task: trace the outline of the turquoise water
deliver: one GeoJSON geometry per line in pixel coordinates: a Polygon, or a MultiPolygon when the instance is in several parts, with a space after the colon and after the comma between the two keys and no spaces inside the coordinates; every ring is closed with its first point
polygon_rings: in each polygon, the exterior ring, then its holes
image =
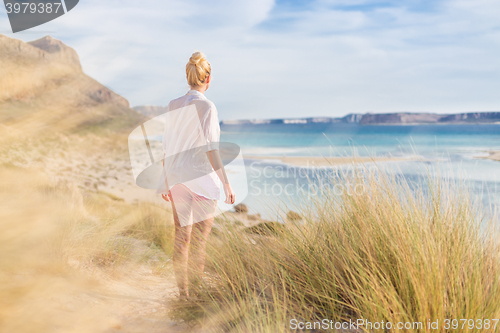
{"type": "Polygon", "coordinates": [[[413,161],[382,163],[389,171],[399,173],[412,182],[422,181],[427,170],[439,170],[441,177],[463,182],[471,189],[475,199],[479,200],[490,212],[500,207],[500,162],[474,158],[487,155],[485,151],[500,150],[500,125],[429,125],[407,126],[363,126],[354,124],[263,124],[261,125],[221,125],[221,140],[238,144],[245,159],[248,194],[244,201],[252,210],[270,218],[275,216],[275,207],[287,205],[291,209],[299,197],[303,198],[304,191],[296,191],[306,183],[322,184],[322,179],[332,179],[332,174],[324,170],[318,176],[318,171],[281,164],[276,160],[251,160],[246,158],[253,155],[264,156],[350,156],[354,151],[361,156],[397,156],[408,157],[418,155],[423,161],[413,161]],[[286,194],[285,187],[289,190],[286,194]]]}
{"type": "Polygon", "coordinates": [[[333,155],[348,151],[351,146],[366,147],[369,151],[359,150],[360,155],[367,155],[368,151],[379,155],[388,153],[399,154],[409,152],[413,146],[422,153],[445,150],[462,151],[472,150],[477,151],[500,148],[500,125],[431,125],[409,126],[363,126],[351,124],[341,124],[273,125],[244,126],[223,125],[221,139],[236,143],[250,153],[275,155],[277,156],[285,154],[292,156],[309,155],[317,155],[323,153],[330,153],[333,146],[333,155]]]}

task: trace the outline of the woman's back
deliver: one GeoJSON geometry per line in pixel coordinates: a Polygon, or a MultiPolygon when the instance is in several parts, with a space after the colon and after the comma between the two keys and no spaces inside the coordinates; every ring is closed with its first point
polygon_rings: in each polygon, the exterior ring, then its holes
{"type": "Polygon", "coordinates": [[[187,94],[170,102],[167,108],[165,123],[165,129],[163,137],[163,147],[165,155],[164,171],[169,189],[177,183],[181,183],[189,187],[193,192],[211,199],[218,199],[220,192],[219,181],[206,155],[209,150],[218,149],[217,145],[220,137],[220,127],[218,122],[217,111],[213,103],[208,100],[203,94],[195,90],[190,90],[187,94]]]}
{"type": "Polygon", "coordinates": [[[218,122],[217,111],[213,103],[208,100],[204,95],[195,90],[190,90],[187,94],[171,101],[167,107],[166,120],[163,144],[164,150],[168,156],[173,155],[186,150],[205,145],[210,143],[219,141],[220,133],[220,127],[218,122]]]}

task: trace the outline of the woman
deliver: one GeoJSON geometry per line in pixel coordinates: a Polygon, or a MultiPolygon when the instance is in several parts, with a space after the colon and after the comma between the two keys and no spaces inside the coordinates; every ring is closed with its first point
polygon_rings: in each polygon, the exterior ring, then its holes
{"type": "Polygon", "coordinates": [[[235,204],[235,195],[227,178],[218,150],[220,130],[216,107],[204,95],[211,82],[211,68],[202,51],[193,53],[186,66],[187,81],[191,88],[186,95],[171,101],[167,108],[163,146],[165,154],[163,180],[165,184],[162,195],[164,200],[171,202],[175,225],[175,239],[173,259],[174,271],[179,290],[180,297],[189,297],[189,290],[194,291],[199,286],[203,273],[206,255],[205,251],[207,239],[212,227],[220,191],[219,180],[222,181],[227,204],[235,204]]]}

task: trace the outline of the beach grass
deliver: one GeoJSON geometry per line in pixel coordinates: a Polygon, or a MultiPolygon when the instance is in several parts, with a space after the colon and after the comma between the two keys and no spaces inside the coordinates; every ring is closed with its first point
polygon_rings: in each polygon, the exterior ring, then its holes
{"type": "Polygon", "coordinates": [[[288,221],[284,226],[265,236],[257,236],[242,232],[228,225],[208,242],[207,277],[201,290],[186,304],[180,304],[175,313],[184,319],[203,323],[207,327],[234,332],[286,332],[301,327],[316,329],[303,331],[325,331],[335,322],[363,322],[356,332],[383,331],[378,324],[391,322],[390,332],[498,332],[500,328],[494,320],[500,318],[500,256],[499,233],[492,217],[485,218],[479,205],[473,201],[465,186],[448,179],[428,176],[424,187],[409,183],[402,178],[384,171],[365,168],[363,173],[355,173],[343,180],[353,188],[357,186],[358,191],[345,191],[342,195],[326,189],[305,203],[300,215],[304,217],[302,221],[288,221]],[[429,321],[438,325],[429,327],[429,321]],[[398,323],[402,323],[402,329],[397,328],[398,323]]]}
{"type": "Polygon", "coordinates": [[[152,274],[160,277],[167,275],[169,256],[157,254],[171,253],[173,230],[172,218],[168,211],[152,204],[145,203],[129,204],[106,193],[82,191],[75,182],[55,182],[43,172],[34,168],[22,168],[10,164],[0,166],[0,250],[3,254],[0,259],[0,332],[103,332],[116,325],[116,319],[98,307],[97,301],[89,300],[89,294],[93,295],[110,279],[120,280],[124,272],[139,268],[141,263],[147,262],[152,274]]]}

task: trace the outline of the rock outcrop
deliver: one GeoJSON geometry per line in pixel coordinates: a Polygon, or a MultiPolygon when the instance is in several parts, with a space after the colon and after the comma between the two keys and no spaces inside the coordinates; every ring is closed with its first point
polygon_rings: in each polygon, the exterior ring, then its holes
{"type": "Polygon", "coordinates": [[[73,66],[81,71],[81,66],[80,61],[78,55],[75,50],[65,44],[59,40],[55,39],[50,36],[46,36],[37,40],[26,43],[43,51],[42,56],[54,61],[58,61],[73,66]]]}
{"type": "Polygon", "coordinates": [[[362,125],[375,124],[408,124],[413,123],[424,124],[437,123],[442,116],[442,115],[433,114],[427,113],[390,113],[386,114],[366,114],[361,118],[359,123],[362,125]]]}
{"type": "Polygon", "coordinates": [[[473,112],[471,113],[467,113],[447,115],[443,115],[439,120],[440,123],[491,123],[500,122],[500,112],[473,112]]]}
{"type": "Polygon", "coordinates": [[[146,118],[131,109],[127,100],[85,74],[82,70],[78,55],[75,50],[60,41],[49,36],[27,43],[19,40],[0,35],[0,124],[14,128],[28,128],[47,133],[57,131],[108,130],[117,131],[128,130],[136,126],[146,118]]]}

